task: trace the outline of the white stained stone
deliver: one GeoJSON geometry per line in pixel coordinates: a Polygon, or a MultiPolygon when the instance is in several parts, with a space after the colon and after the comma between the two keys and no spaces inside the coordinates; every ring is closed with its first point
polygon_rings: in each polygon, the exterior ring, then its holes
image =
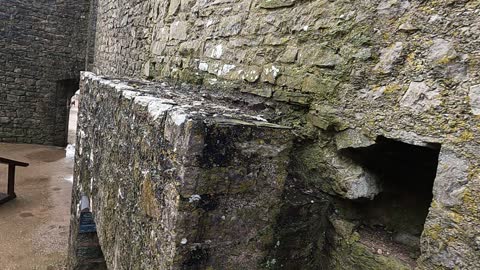
{"type": "Polygon", "coordinates": [[[201,196],[197,194],[193,194],[195,195],[191,195],[189,199],[189,202],[192,203],[196,201],[197,201],[201,200],[201,196]]]}
{"type": "Polygon", "coordinates": [[[379,63],[374,67],[374,70],[381,73],[386,74],[391,73],[392,69],[393,69],[393,65],[400,57],[402,53],[403,49],[403,43],[401,42],[397,42],[392,45],[388,47],[381,50],[381,54],[379,63]]]}
{"type": "Polygon", "coordinates": [[[179,111],[172,112],[171,117],[171,118],[175,124],[175,125],[179,126],[183,124],[186,120],[187,115],[184,112],[180,111],[179,111]]]}
{"type": "Polygon", "coordinates": [[[256,67],[250,67],[242,73],[242,79],[252,83],[257,81],[259,78],[262,71],[260,68],[256,67]]]}
{"type": "Polygon", "coordinates": [[[147,61],[144,65],[143,70],[144,76],[149,77],[151,76],[150,71],[151,65],[150,61],[147,61]]]}
{"type": "Polygon", "coordinates": [[[122,92],[122,96],[128,99],[132,99],[138,96],[139,95],[141,94],[138,92],[126,90],[125,90],[123,91],[122,92]]]}
{"type": "Polygon", "coordinates": [[[376,176],[363,169],[359,167],[356,174],[354,174],[350,177],[346,177],[345,181],[346,181],[347,185],[346,185],[348,189],[345,195],[346,198],[351,199],[355,199],[364,198],[373,199],[377,194],[381,192],[381,190],[377,184],[376,176]]]}
{"type": "Polygon", "coordinates": [[[223,54],[223,48],[221,44],[217,45],[213,48],[211,55],[211,57],[216,59],[220,59],[223,54]]]}
{"type": "Polygon", "coordinates": [[[204,71],[208,71],[208,67],[209,67],[208,63],[204,62],[200,62],[198,68],[199,70],[204,71]]]}
{"type": "Polygon", "coordinates": [[[152,117],[155,120],[159,118],[160,116],[164,116],[166,111],[167,111],[172,108],[175,104],[174,100],[160,98],[149,96],[138,96],[134,97],[134,102],[142,106],[146,106],[149,113],[152,117]]]}
{"type": "Polygon", "coordinates": [[[173,23],[172,23],[170,27],[170,36],[172,39],[183,40],[187,40],[187,33],[188,23],[185,21],[177,21],[173,23]]]}
{"type": "Polygon", "coordinates": [[[148,104],[154,101],[158,100],[158,98],[150,96],[137,96],[134,98],[134,102],[142,106],[148,106],[148,104]]]}
{"type": "Polygon", "coordinates": [[[480,115],[480,84],[472,86],[471,85],[469,92],[469,99],[471,110],[474,115],[480,115]]]}
{"type": "Polygon", "coordinates": [[[440,15],[436,14],[435,14],[430,17],[428,22],[430,23],[434,23],[437,22],[437,21],[442,19],[442,17],[440,15]]]}
{"type": "Polygon", "coordinates": [[[222,68],[217,71],[217,75],[220,76],[226,75],[228,73],[236,67],[235,65],[227,64],[226,64],[222,66],[222,68]]]}
{"type": "Polygon", "coordinates": [[[164,51],[165,50],[169,35],[169,28],[165,27],[160,28],[155,31],[155,36],[152,40],[151,50],[152,54],[157,55],[162,55],[164,51]]]}
{"type": "Polygon", "coordinates": [[[166,112],[174,106],[175,105],[158,102],[153,102],[148,105],[148,111],[153,118],[154,120],[159,118],[160,116],[164,116],[166,112]]]}
{"type": "Polygon", "coordinates": [[[400,101],[400,105],[404,107],[410,107],[413,111],[417,112],[423,112],[433,107],[440,105],[439,94],[438,90],[432,89],[424,82],[411,82],[407,91],[404,95],[400,101]]]}
{"type": "Polygon", "coordinates": [[[154,55],[162,55],[163,52],[166,46],[166,41],[160,40],[156,41],[154,41],[152,42],[151,51],[154,55]]]}
{"type": "Polygon", "coordinates": [[[277,67],[271,64],[264,67],[262,75],[264,81],[274,84],[276,79],[280,72],[280,69],[277,67]]]}
{"type": "Polygon", "coordinates": [[[380,14],[401,14],[411,6],[410,1],[406,0],[382,0],[377,7],[377,12],[380,14]]]}
{"type": "Polygon", "coordinates": [[[335,172],[332,176],[333,181],[338,182],[334,186],[334,192],[343,197],[349,199],[358,199],[363,198],[368,199],[372,199],[382,191],[382,187],[378,185],[378,181],[377,176],[368,171],[359,165],[348,159],[346,159],[338,155],[336,151],[329,152],[331,153],[324,152],[331,166],[335,168],[335,172]]]}
{"type": "Polygon", "coordinates": [[[406,22],[404,23],[399,26],[399,30],[407,32],[418,30],[419,28],[411,23],[412,22],[406,22]]]}
{"type": "Polygon", "coordinates": [[[362,48],[357,51],[357,53],[352,57],[354,57],[361,60],[367,60],[371,58],[372,56],[372,49],[370,48],[362,48]]]}

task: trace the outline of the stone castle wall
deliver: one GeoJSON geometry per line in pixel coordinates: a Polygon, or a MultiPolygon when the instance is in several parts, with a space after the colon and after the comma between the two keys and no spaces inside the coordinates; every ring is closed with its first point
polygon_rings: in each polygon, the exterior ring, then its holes
{"type": "Polygon", "coordinates": [[[78,88],[79,72],[85,69],[85,46],[89,4],[89,0],[73,1],[47,1],[43,0],[27,1],[13,1],[3,1],[0,7],[0,141],[7,142],[66,145],[68,114],[68,100],[78,88]]]}
{"type": "MultiPolygon", "coordinates": [[[[302,187],[300,194],[350,202],[374,198],[381,190],[365,168],[340,154],[343,150],[368,148],[380,137],[384,137],[423,147],[440,146],[437,171],[432,190],[433,197],[421,238],[421,255],[416,262],[425,269],[479,269],[479,235],[473,228],[480,226],[478,156],[480,151],[478,118],[480,114],[480,22],[476,19],[480,12],[480,1],[408,1],[404,0],[340,1],[238,0],[226,1],[178,0],[118,1],[98,0],[94,69],[97,74],[154,79],[165,79],[208,86],[218,92],[248,93],[265,98],[264,105],[279,102],[291,106],[289,110],[274,117],[274,122],[295,128],[297,137],[292,152],[289,172],[302,187]]],[[[303,246],[291,238],[281,239],[290,245],[279,256],[271,255],[268,266],[294,258],[300,262],[313,262],[312,258],[324,251],[332,253],[331,269],[343,269],[338,259],[348,255],[353,261],[364,260],[365,269],[375,263],[395,269],[408,269],[401,266],[394,268],[384,255],[358,249],[358,234],[339,226],[356,227],[336,203],[318,209],[336,209],[320,229],[323,233],[303,246]]],[[[308,204],[299,203],[295,209],[308,228],[313,228],[308,204]]],[[[279,235],[289,234],[277,228],[279,235]]]]}

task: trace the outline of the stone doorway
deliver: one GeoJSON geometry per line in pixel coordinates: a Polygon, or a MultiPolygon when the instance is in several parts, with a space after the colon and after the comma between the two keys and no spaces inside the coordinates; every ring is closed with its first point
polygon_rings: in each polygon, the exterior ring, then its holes
{"type": "Polygon", "coordinates": [[[75,93],[79,87],[79,79],[68,79],[57,81],[56,85],[55,98],[55,108],[54,112],[55,114],[53,126],[54,126],[54,134],[52,134],[53,140],[54,145],[64,147],[68,144],[69,117],[70,112],[71,100],[75,93]]]}

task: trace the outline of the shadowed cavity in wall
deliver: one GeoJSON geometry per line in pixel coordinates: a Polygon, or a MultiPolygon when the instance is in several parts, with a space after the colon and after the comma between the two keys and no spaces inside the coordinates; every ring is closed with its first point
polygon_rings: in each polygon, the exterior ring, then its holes
{"type": "Polygon", "coordinates": [[[384,238],[402,246],[411,259],[416,259],[420,253],[420,238],[432,199],[432,190],[437,168],[440,145],[435,143],[419,146],[405,143],[379,136],[373,145],[360,148],[346,148],[340,152],[376,176],[378,186],[381,191],[373,200],[361,200],[355,201],[350,205],[355,211],[359,224],[360,235],[373,235],[372,239],[381,239],[383,234],[384,238]]]}

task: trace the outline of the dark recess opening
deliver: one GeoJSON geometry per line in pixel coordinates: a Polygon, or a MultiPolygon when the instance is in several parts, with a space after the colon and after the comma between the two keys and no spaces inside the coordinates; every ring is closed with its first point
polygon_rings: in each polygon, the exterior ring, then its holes
{"type": "Polygon", "coordinates": [[[356,212],[360,213],[360,229],[363,229],[365,234],[370,234],[373,241],[391,241],[394,245],[398,245],[406,251],[411,259],[416,259],[420,252],[420,238],[432,199],[432,190],[437,168],[439,152],[441,145],[432,143],[425,146],[419,146],[405,143],[383,137],[378,137],[375,144],[365,148],[349,148],[341,151],[343,155],[347,156],[378,177],[378,184],[382,191],[372,200],[358,201],[354,203],[356,212]]]}
{"type": "Polygon", "coordinates": [[[69,116],[70,110],[71,99],[79,87],[79,79],[67,79],[57,81],[55,96],[55,107],[54,114],[55,112],[53,127],[54,134],[52,134],[53,141],[54,145],[63,147],[67,145],[69,116]]]}

